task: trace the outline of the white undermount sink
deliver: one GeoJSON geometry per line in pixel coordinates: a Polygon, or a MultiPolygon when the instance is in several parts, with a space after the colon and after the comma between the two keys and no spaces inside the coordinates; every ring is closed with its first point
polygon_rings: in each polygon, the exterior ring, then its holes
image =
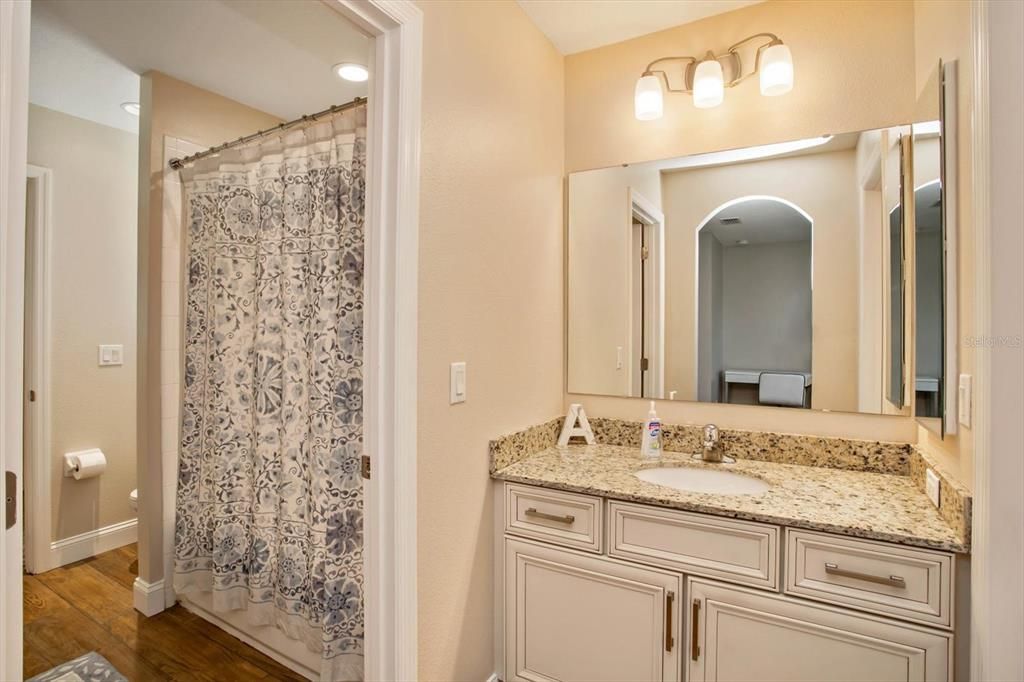
{"type": "Polygon", "coordinates": [[[732,495],[756,495],[764,493],[770,488],[769,484],[760,479],[727,471],[705,468],[677,467],[663,467],[640,470],[634,474],[638,479],[646,482],[690,492],[727,494],[732,495]]]}

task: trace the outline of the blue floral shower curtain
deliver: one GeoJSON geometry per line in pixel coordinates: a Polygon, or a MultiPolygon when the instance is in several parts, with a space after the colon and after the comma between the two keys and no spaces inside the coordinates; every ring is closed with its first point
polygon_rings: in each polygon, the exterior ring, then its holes
{"type": "Polygon", "coordinates": [[[187,232],[184,395],[178,481],[174,587],[177,592],[211,591],[215,611],[245,609],[252,624],[273,625],[323,655],[323,680],[362,680],[363,634],[363,499],[359,467],[362,439],[365,106],[264,143],[202,159],[183,173],[187,232]]]}

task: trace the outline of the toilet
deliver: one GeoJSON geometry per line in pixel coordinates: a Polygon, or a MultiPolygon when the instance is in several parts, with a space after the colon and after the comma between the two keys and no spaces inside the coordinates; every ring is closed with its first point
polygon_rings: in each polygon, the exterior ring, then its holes
{"type": "Polygon", "coordinates": [[[137,511],[138,507],[138,489],[133,489],[129,496],[129,502],[130,506],[133,511],[137,511]]]}

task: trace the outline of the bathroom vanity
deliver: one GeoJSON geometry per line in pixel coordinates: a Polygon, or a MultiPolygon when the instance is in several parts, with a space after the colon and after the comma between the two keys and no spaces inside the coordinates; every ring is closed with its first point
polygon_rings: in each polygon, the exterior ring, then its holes
{"type": "Polygon", "coordinates": [[[704,464],[670,451],[653,464],[640,460],[637,448],[599,444],[543,448],[493,472],[503,535],[499,568],[503,630],[503,680],[516,680],[788,680],[894,680],[945,681],[954,679],[958,572],[965,572],[967,543],[928,500],[909,475],[741,459],[734,464],[704,464]],[[635,473],[654,468],[730,474],[762,483],[767,490],[735,495],[730,481],[708,484],[700,475],[684,478],[678,485],[711,489],[701,493],[640,480],[635,473]]]}
{"type": "MultiPolygon", "coordinates": [[[[504,680],[644,681],[944,681],[967,678],[970,493],[914,445],[731,430],[721,436],[732,463],[697,462],[700,428],[666,426],[663,457],[652,463],[639,459],[641,424],[593,417],[596,444],[557,447],[558,420],[491,442],[491,475],[496,480],[497,668],[504,680]],[[938,490],[934,504],[925,493],[928,478],[938,490]]],[[[741,424],[737,403],[774,410],[781,422],[814,432],[815,414],[845,412],[917,419],[940,440],[957,430],[956,246],[956,64],[937,64],[912,117],[884,127],[638,162],[572,172],[567,179],[566,393],[570,401],[588,395],[713,405],[697,412],[741,424]]]]}

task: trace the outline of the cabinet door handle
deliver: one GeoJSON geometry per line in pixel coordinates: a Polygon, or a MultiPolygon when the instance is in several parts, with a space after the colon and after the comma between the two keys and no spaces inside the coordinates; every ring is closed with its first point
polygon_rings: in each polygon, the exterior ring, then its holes
{"type": "Polygon", "coordinates": [[[700,599],[694,599],[692,603],[691,620],[691,659],[696,662],[700,657],[699,637],[699,631],[700,603],[700,599]]]}
{"type": "Polygon", "coordinates": [[[674,640],[672,628],[673,624],[673,616],[675,595],[673,591],[668,591],[666,597],[666,628],[665,651],[671,652],[674,645],[674,640]]]}
{"type": "Polygon", "coordinates": [[[575,516],[571,515],[566,515],[562,516],[539,511],[535,508],[532,507],[525,510],[524,514],[527,516],[534,517],[571,525],[575,520],[575,516]]]}
{"type": "Polygon", "coordinates": [[[840,568],[836,563],[825,562],[824,566],[827,574],[850,578],[874,583],[903,588],[907,586],[904,578],[896,575],[880,576],[844,569],[840,568]]]}

